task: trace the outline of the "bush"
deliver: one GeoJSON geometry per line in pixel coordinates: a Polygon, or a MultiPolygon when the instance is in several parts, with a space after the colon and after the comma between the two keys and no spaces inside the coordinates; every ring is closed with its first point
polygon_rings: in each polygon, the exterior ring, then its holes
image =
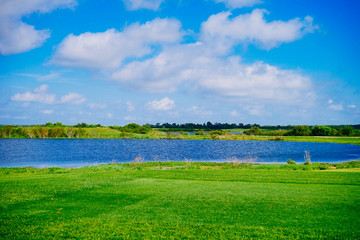
{"type": "Polygon", "coordinates": [[[287,162],[289,164],[296,164],[296,162],[290,159],[288,159],[287,162]]]}
{"type": "Polygon", "coordinates": [[[261,135],[262,133],[259,127],[258,126],[254,126],[252,127],[248,130],[247,130],[244,132],[248,135],[261,135]]]}
{"type": "Polygon", "coordinates": [[[220,130],[213,130],[215,131],[211,131],[210,134],[211,135],[221,135],[225,134],[225,132],[220,130]]]}
{"type": "Polygon", "coordinates": [[[345,126],[344,128],[340,129],[340,133],[343,135],[347,136],[351,136],[354,132],[354,128],[351,126],[345,126]]]}
{"type": "Polygon", "coordinates": [[[300,126],[296,126],[290,131],[289,131],[287,135],[294,136],[309,136],[311,133],[311,131],[307,125],[298,125],[300,126]]]}
{"type": "Polygon", "coordinates": [[[124,132],[128,132],[141,134],[145,134],[151,131],[152,129],[152,128],[146,125],[141,126],[135,123],[130,123],[132,124],[128,124],[121,128],[121,131],[124,132]]]}
{"type": "Polygon", "coordinates": [[[319,126],[314,127],[311,132],[313,136],[328,136],[332,135],[333,130],[332,129],[332,128],[319,125],[319,126]]]}

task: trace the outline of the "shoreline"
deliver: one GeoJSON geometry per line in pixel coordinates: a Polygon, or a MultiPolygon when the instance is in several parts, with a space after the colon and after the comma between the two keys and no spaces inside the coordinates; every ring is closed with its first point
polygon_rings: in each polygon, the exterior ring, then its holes
{"type": "Polygon", "coordinates": [[[360,170],[360,159],[346,161],[333,163],[321,162],[313,162],[309,164],[303,163],[295,163],[291,164],[280,162],[263,163],[257,162],[240,162],[234,161],[220,162],[182,161],[152,161],[135,163],[137,162],[111,163],[102,163],[89,165],[85,165],[77,167],[65,166],[30,166],[8,167],[0,167],[0,172],[7,169],[10,170],[22,169],[35,170],[47,170],[51,169],[74,170],[89,169],[91,168],[96,169],[111,168],[134,169],[139,169],[154,170],[154,167],[165,170],[161,168],[174,169],[203,169],[207,168],[222,169],[254,169],[285,170],[332,170],[345,169],[360,170]]]}
{"type": "Polygon", "coordinates": [[[127,137],[110,136],[96,137],[90,137],[68,138],[64,137],[52,138],[17,138],[13,137],[9,138],[0,138],[1,139],[27,139],[31,140],[44,139],[48,140],[52,139],[67,140],[85,140],[110,139],[108,140],[117,139],[139,140],[143,139],[152,140],[203,140],[240,141],[275,141],[282,142],[280,141],[289,142],[305,142],[324,143],[328,143],[349,144],[360,145],[360,137],[351,137],[343,136],[339,137],[329,136],[278,136],[280,137],[269,136],[241,135],[243,136],[231,135],[219,136],[213,140],[210,136],[202,135],[176,135],[169,138],[165,136],[151,136],[147,134],[138,134],[127,137]]]}

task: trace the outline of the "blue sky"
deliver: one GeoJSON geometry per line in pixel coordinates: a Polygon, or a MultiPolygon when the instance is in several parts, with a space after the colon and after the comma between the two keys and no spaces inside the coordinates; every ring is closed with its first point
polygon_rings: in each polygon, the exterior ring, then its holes
{"type": "Polygon", "coordinates": [[[360,4],[358,0],[333,1],[285,0],[124,0],[0,0],[0,124],[36,124],[59,121],[69,125],[83,122],[110,125],[122,125],[133,122],[140,124],[202,122],[255,123],[264,125],[313,124],[360,124],[360,70],[359,66],[360,44],[360,18],[358,11],[360,4]]]}

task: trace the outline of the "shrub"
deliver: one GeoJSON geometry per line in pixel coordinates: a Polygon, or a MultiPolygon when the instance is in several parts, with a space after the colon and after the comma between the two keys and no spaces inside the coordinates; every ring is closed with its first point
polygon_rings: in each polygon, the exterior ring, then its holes
{"type": "Polygon", "coordinates": [[[145,134],[151,131],[152,129],[152,128],[146,125],[141,126],[135,123],[130,123],[121,128],[121,131],[126,132],[137,133],[141,134],[145,134]]]}
{"type": "Polygon", "coordinates": [[[245,131],[246,134],[251,135],[261,135],[262,133],[259,127],[258,126],[254,126],[252,127],[248,130],[245,131]]]}
{"type": "Polygon", "coordinates": [[[287,135],[294,136],[308,136],[312,133],[311,132],[308,126],[306,125],[298,125],[300,126],[296,126],[290,131],[289,131],[287,135]]]}
{"type": "Polygon", "coordinates": [[[328,136],[332,135],[332,128],[319,125],[319,126],[314,127],[311,132],[313,136],[328,136]]]}
{"type": "Polygon", "coordinates": [[[354,132],[354,128],[351,126],[345,126],[344,128],[340,129],[341,134],[347,136],[351,136],[354,132]]]}
{"type": "Polygon", "coordinates": [[[296,162],[290,159],[288,159],[287,162],[289,164],[296,164],[296,162]]]}

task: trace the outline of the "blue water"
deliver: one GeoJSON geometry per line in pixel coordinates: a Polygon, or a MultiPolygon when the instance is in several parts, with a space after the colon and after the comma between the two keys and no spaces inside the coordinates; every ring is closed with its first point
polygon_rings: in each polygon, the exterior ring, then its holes
{"type": "Polygon", "coordinates": [[[299,163],[304,162],[304,151],[310,152],[312,162],[340,162],[360,159],[360,146],[345,144],[322,143],[283,142],[261,141],[223,141],[201,140],[135,140],[113,139],[0,139],[0,167],[19,167],[23,166],[46,167],[56,166],[63,167],[81,167],[81,166],[115,162],[119,163],[128,162],[133,162],[136,157],[140,156],[146,161],[184,161],[186,157],[192,161],[207,161],[226,162],[232,157],[264,163],[283,163],[290,158],[299,163]]]}

